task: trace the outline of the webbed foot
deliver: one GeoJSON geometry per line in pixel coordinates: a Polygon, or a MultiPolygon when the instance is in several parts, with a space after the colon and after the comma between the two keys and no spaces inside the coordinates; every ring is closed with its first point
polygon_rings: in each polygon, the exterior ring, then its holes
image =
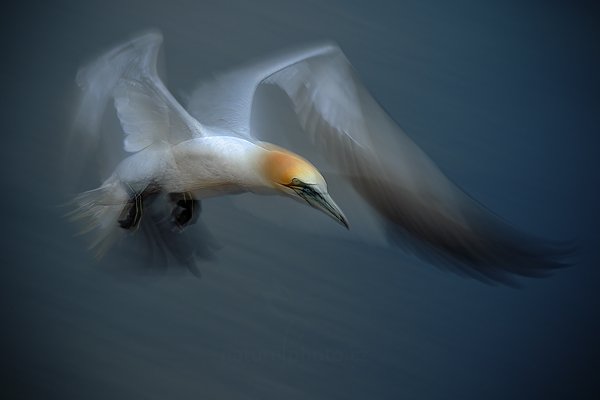
{"type": "Polygon", "coordinates": [[[180,229],[182,229],[197,222],[201,211],[201,204],[199,200],[194,199],[191,193],[185,192],[181,193],[170,193],[170,199],[175,205],[171,213],[175,225],[180,229]]]}
{"type": "Polygon", "coordinates": [[[143,199],[141,195],[134,195],[126,204],[123,209],[119,217],[118,222],[120,227],[127,230],[134,230],[138,227],[141,220],[142,215],[143,211],[143,199]]]}

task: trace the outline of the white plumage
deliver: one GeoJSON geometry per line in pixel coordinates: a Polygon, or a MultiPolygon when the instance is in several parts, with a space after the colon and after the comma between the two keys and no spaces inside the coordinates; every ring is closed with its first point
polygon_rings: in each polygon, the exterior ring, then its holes
{"type": "MultiPolygon", "coordinates": [[[[75,125],[91,139],[96,138],[106,105],[112,98],[124,133],[124,149],[133,154],[124,159],[100,188],[80,195],[76,216],[88,220],[87,228],[98,232],[96,245],[108,243],[116,232],[138,226],[146,197],[162,193],[189,195],[191,199],[248,191],[265,194],[285,195],[309,204],[347,226],[345,216],[327,193],[327,184],[317,169],[297,154],[262,142],[261,132],[255,131],[256,121],[267,124],[272,116],[269,95],[257,96],[262,86],[276,87],[287,96],[312,152],[321,154],[336,174],[344,177],[363,200],[362,206],[375,210],[386,233],[394,241],[435,262],[452,265],[480,279],[509,282],[511,273],[541,277],[550,269],[561,266],[568,249],[528,237],[503,222],[455,186],[381,108],[364,87],[341,50],[332,42],[298,49],[220,74],[200,84],[193,94],[187,112],[170,94],[156,73],[156,60],[162,38],[159,33],[147,33],[115,48],[78,73],[77,80],[83,91],[75,125]]],[[[184,229],[188,221],[178,226],[184,229]]]]}

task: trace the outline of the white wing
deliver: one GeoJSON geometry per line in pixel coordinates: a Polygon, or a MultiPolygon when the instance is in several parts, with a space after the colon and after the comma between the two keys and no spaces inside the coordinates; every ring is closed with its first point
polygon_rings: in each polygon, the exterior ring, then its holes
{"type": "Polygon", "coordinates": [[[113,97],[118,116],[125,134],[124,149],[129,152],[137,152],[158,141],[165,141],[175,143],[202,135],[201,125],[189,115],[166,88],[158,75],[156,68],[157,58],[162,39],[161,34],[153,32],[142,35],[114,48],[78,72],[76,80],[83,92],[76,120],[77,127],[93,136],[98,134],[99,126],[108,101],[113,97]]]}
{"type": "MultiPolygon", "coordinates": [[[[475,277],[488,281],[512,282],[510,273],[529,276],[544,276],[549,270],[563,265],[562,260],[570,249],[531,238],[519,232],[495,216],[453,184],[381,108],[364,87],[341,50],[335,45],[328,43],[295,51],[224,74],[200,85],[193,95],[189,106],[190,112],[204,124],[227,129],[244,136],[259,138],[252,128],[251,121],[273,118],[269,96],[256,96],[258,88],[264,84],[277,86],[288,96],[300,124],[313,146],[348,179],[359,194],[382,218],[386,231],[395,242],[426,258],[452,266],[475,277]]],[[[351,225],[353,215],[348,215],[351,225]]]]}

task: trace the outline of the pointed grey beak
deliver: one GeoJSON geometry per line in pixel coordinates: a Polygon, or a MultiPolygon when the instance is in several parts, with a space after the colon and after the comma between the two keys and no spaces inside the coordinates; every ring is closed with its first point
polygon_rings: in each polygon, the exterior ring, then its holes
{"type": "Polygon", "coordinates": [[[306,198],[310,205],[315,208],[320,210],[348,229],[349,227],[347,220],[344,214],[337,204],[336,204],[328,193],[319,193],[319,195],[306,198]]]}
{"type": "Polygon", "coordinates": [[[320,189],[317,185],[304,183],[295,177],[290,184],[283,185],[293,190],[297,196],[291,196],[297,200],[301,199],[305,200],[309,205],[323,212],[348,229],[349,227],[347,220],[344,214],[325,189],[320,189]]]}

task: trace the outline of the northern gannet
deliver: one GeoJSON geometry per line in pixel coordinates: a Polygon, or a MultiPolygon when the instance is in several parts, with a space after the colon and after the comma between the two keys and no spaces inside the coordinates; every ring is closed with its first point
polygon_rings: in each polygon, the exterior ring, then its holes
{"type": "Polygon", "coordinates": [[[92,247],[104,252],[118,232],[136,229],[143,218],[145,201],[156,194],[166,194],[171,205],[172,225],[180,230],[195,222],[200,198],[245,192],[286,196],[314,207],[348,228],[346,216],[329,195],[325,178],[313,164],[294,152],[262,141],[260,132],[253,131],[251,120],[258,115],[269,119],[269,108],[262,107],[256,96],[258,88],[266,85],[275,86],[288,96],[299,123],[315,150],[321,153],[380,217],[386,233],[401,243],[407,243],[421,255],[451,264],[468,274],[487,281],[511,282],[511,274],[527,276],[545,276],[549,270],[563,265],[566,249],[525,235],[506,224],[454,185],[382,109],[362,84],[340,48],[329,42],[298,49],[220,74],[200,84],[192,96],[187,110],[180,105],[160,79],[156,67],[162,36],[157,32],[148,32],[115,47],[78,72],[76,82],[83,90],[75,122],[88,138],[97,140],[100,124],[107,102],[112,99],[125,136],[122,148],[131,155],[124,158],[109,177],[96,189],[77,195],[73,218],[84,220],[85,230],[96,232],[92,247]]]}

